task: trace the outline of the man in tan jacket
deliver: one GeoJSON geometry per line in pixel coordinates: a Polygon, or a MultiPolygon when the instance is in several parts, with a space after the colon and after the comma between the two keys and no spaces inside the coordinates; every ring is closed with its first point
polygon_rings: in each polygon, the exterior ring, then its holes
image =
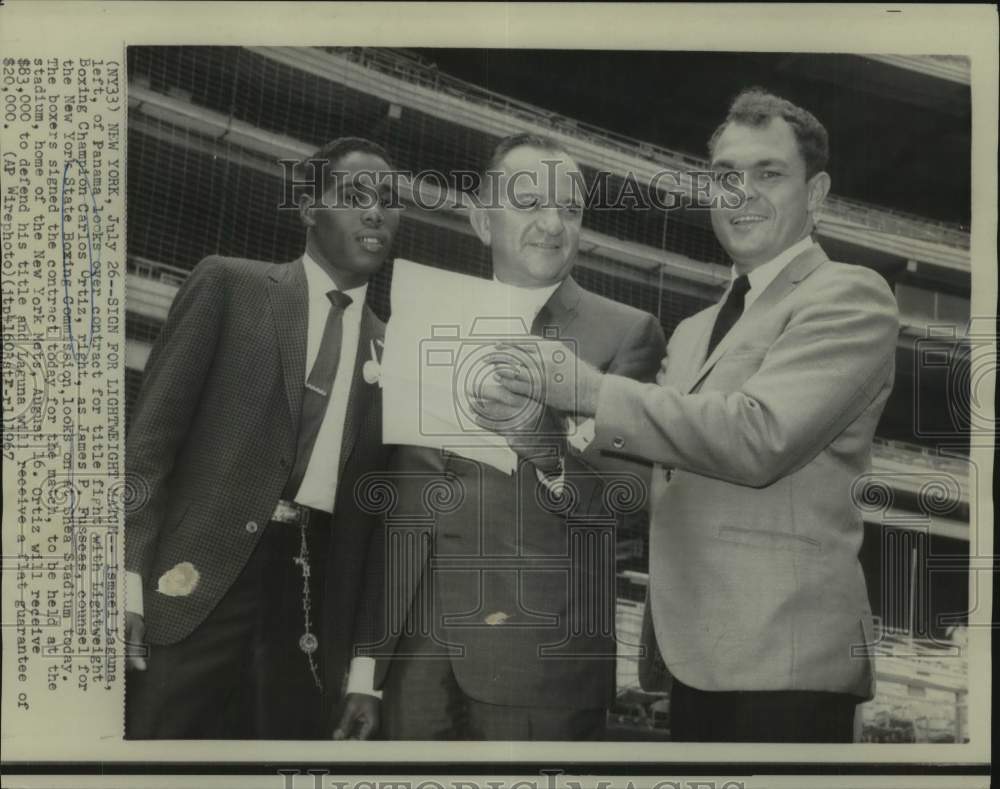
{"type": "MultiPolygon", "coordinates": [[[[580,416],[596,416],[596,438],[589,451],[595,465],[608,463],[602,452],[653,461],[649,604],[656,644],[673,679],[671,717],[673,739],[695,741],[850,742],[856,705],[873,694],[873,671],[865,644],[873,641],[868,596],[858,554],[863,538],[863,521],[852,500],[852,483],[869,468],[872,437],[893,383],[898,314],[892,292],[880,275],[868,269],[830,261],[811,237],[817,211],[829,190],[826,130],[808,111],[754,88],[740,95],[709,144],[713,168],[720,176],[742,175],[746,198],[739,207],[713,206],[712,221],[717,237],[734,262],[733,280],[723,301],[681,322],[672,336],[657,385],[601,374],[578,361],[575,380],[556,374],[574,366],[552,358],[566,348],[536,343],[548,373],[544,393],[533,393],[555,409],[576,406],[580,416]]],[[[526,377],[511,368],[504,379],[514,393],[532,393],[526,377]]]]}

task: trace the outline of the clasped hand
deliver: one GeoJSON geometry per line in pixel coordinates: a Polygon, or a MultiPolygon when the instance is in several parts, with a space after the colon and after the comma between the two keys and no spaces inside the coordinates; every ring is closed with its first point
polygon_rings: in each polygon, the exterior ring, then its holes
{"type": "Polygon", "coordinates": [[[505,394],[499,396],[487,395],[500,403],[524,403],[529,400],[571,415],[589,417],[595,414],[602,375],[592,366],[576,356],[571,345],[559,340],[531,338],[496,345],[495,381],[505,394]]]}
{"type": "Polygon", "coordinates": [[[550,408],[545,407],[542,402],[507,388],[500,372],[512,364],[512,354],[503,349],[482,359],[485,366],[475,378],[474,382],[467,383],[465,393],[468,398],[477,423],[480,427],[503,436],[513,451],[523,460],[529,461],[540,471],[547,475],[561,474],[561,460],[565,447],[565,428],[550,408]]]}

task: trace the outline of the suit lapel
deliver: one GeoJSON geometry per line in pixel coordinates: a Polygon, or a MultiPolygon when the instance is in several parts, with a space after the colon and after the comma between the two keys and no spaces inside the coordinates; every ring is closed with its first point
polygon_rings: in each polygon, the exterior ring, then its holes
{"type": "Polygon", "coordinates": [[[378,384],[364,381],[363,372],[364,363],[371,358],[371,343],[376,339],[381,339],[378,322],[368,306],[363,306],[358,345],[349,396],[345,416],[338,471],[338,479],[342,479],[345,464],[350,455],[368,411],[376,395],[378,384]]]}
{"type": "Polygon", "coordinates": [[[554,338],[561,338],[567,335],[569,327],[577,316],[577,309],[582,293],[582,289],[571,277],[567,277],[552,294],[537,316],[531,327],[532,334],[543,337],[549,334],[557,333],[554,338]]]}
{"type": "MultiPolygon", "coordinates": [[[[577,308],[582,295],[580,286],[572,278],[567,277],[553,293],[539,312],[532,325],[532,334],[536,336],[557,339],[567,338],[568,334],[568,329],[577,316],[577,308]]],[[[561,423],[557,413],[546,407],[546,409],[557,424],[561,423]]]]}
{"type": "Polygon", "coordinates": [[[690,349],[690,353],[684,355],[675,363],[671,357],[671,366],[678,365],[678,373],[666,382],[686,391],[691,390],[703,364],[712,329],[721,306],[721,302],[709,308],[691,318],[691,326],[683,328],[690,331],[692,338],[690,349]]]}
{"type": "MultiPolygon", "coordinates": [[[[719,342],[711,354],[704,362],[694,377],[687,391],[691,391],[700,384],[718,361],[733,345],[741,340],[754,335],[756,325],[766,316],[770,309],[793,290],[806,277],[828,259],[820,246],[814,245],[789,262],[764,291],[739,318],[730,330],[719,342]]],[[[711,318],[703,328],[698,341],[697,353],[699,357],[705,351],[721,303],[705,314],[711,318]]]]}
{"type": "Polygon", "coordinates": [[[297,427],[300,419],[302,396],[305,378],[308,308],[308,297],[303,262],[301,258],[289,264],[274,266],[269,276],[268,291],[276,329],[278,345],[282,362],[287,399],[293,425],[297,427]]]}

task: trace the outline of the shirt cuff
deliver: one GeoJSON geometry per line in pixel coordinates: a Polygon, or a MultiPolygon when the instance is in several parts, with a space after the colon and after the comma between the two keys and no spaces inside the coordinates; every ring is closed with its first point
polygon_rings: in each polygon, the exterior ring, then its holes
{"type": "Polygon", "coordinates": [[[565,461],[560,457],[560,467],[558,475],[547,475],[536,467],[536,475],[540,483],[544,485],[552,493],[558,495],[562,494],[565,478],[565,461]]]}
{"type": "Polygon", "coordinates": [[[140,616],[144,616],[144,603],[142,577],[137,572],[127,571],[125,579],[125,608],[127,612],[138,614],[140,616]]]}
{"type": "Polygon", "coordinates": [[[595,437],[596,427],[595,419],[591,417],[581,420],[575,417],[567,416],[567,443],[575,450],[579,453],[583,454],[593,441],[595,437]]]}
{"type": "Polygon", "coordinates": [[[349,668],[346,694],[357,693],[373,696],[378,699],[382,699],[382,691],[374,690],[375,659],[370,657],[356,657],[351,660],[349,668]]]}

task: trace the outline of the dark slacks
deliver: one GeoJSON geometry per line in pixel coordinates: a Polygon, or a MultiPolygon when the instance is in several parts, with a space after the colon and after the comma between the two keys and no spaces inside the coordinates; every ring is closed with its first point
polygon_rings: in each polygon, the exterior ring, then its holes
{"type": "Polygon", "coordinates": [[[689,687],[674,678],[670,698],[671,740],[688,742],[772,742],[795,743],[849,743],[853,741],[853,725],[856,705],[863,700],[851,694],[814,691],[704,691],[689,687]]]}
{"type": "MultiPolygon", "coordinates": [[[[315,683],[306,654],[299,649],[298,641],[304,631],[302,571],[292,558],[299,556],[301,533],[299,526],[269,522],[246,566],[217,606],[189,637],[170,645],[151,645],[146,672],[129,671],[126,680],[126,739],[299,739],[328,738],[332,729],[330,718],[332,700],[340,690],[323,677],[323,643],[312,656],[325,690],[322,694],[315,683]]],[[[323,621],[324,580],[329,541],[329,523],[321,523],[308,529],[312,633],[320,634],[323,621]]]]}
{"type": "Polygon", "coordinates": [[[604,708],[590,709],[555,708],[488,704],[474,699],[462,690],[452,671],[451,660],[428,635],[401,636],[396,652],[400,657],[393,657],[385,679],[382,707],[382,735],[384,739],[397,740],[579,741],[603,739],[607,714],[604,708]]]}

